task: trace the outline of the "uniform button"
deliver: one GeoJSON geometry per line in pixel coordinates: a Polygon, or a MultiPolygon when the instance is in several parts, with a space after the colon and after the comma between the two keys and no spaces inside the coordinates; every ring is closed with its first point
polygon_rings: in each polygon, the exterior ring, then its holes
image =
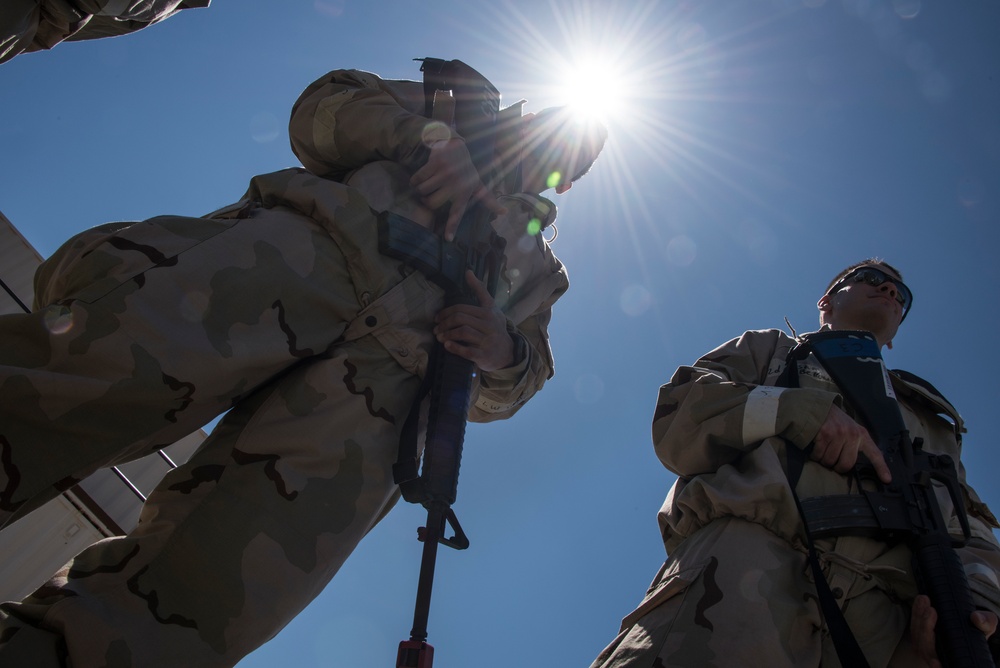
{"type": "Polygon", "coordinates": [[[369,327],[375,327],[377,323],[377,318],[374,316],[369,315],[365,320],[365,325],[369,327]]]}
{"type": "Polygon", "coordinates": [[[844,594],[843,590],[839,587],[836,587],[831,590],[831,592],[836,600],[837,598],[838,600],[842,598],[844,594]]]}
{"type": "Polygon", "coordinates": [[[408,349],[402,348],[397,350],[398,355],[401,357],[407,357],[409,353],[408,349]]]}

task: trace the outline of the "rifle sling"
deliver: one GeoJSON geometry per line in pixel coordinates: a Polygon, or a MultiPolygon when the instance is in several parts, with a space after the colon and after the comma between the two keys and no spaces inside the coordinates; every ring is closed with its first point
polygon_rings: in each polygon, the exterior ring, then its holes
{"type": "MultiPolygon", "coordinates": [[[[808,552],[808,559],[817,593],[817,597],[840,663],[843,667],[858,668],[870,668],[867,660],[836,601],[820,565],[810,525],[802,504],[795,490],[805,462],[806,452],[786,439],[786,451],[787,455],[786,472],[792,497],[803,521],[803,526],[808,552]]],[[[776,382],[778,387],[799,388],[797,363],[798,355],[802,353],[800,346],[796,346],[787,354],[784,370],[776,382]]]]}
{"type": "MultiPolygon", "coordinates": [[[[428,495],[419,472],[420,456],[418,449],[419,423],[422,405],[430,392],[432,381],[428,373],[423,379],[419,389],[402,428],[397,451],[397,459],[392,468],[394,482],[399,486],[402,497],[409,503],[422,504],[427,500],[428,495]]],[[[436,346],[432,347],[430,365],[437,350],[436,346]]]]}

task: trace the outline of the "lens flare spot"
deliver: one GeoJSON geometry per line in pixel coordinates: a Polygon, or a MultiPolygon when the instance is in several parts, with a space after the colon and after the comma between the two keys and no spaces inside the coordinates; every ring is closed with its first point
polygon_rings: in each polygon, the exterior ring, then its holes
{"type": "Polygon", "coordinates": [[[539,241],[542,237],[537,234],[533,236],[527,234],[521,236],[517,241],[517,248],[522,253],[529,253],[535,250],[539,247],[539,241]]]}
{"type": "Polygon", "coordinates": [[[593,404],[598,402],[604,395],[604,382],[599,376],[592,374],[584,374],[577,379],[574,386],[574,394],[577,401],[582,404],[593,404]]]}
{"type": "Polygon", "coordinates": [[[73,328],[74,320],[73,315],[67,307],[63,306],[49,308],[44,317],[44,323],[46,328],[51,334],[58,335],[66,334],[73,328]]]}
{"type": "Polygon", "coordinates": [[[562,183],[562,175],[559,171],[555,171],[550,173],[546,181],[547,187],[550,188],[554,188],[562,183]]]}
{"type": "Polygon", "coordinates": [[[625,314],[633,317],[641,315],[647,311],[652,304],[652,295],[644,286],[638,285],[631,285],[624,289],[620,297],[620,307],[625,314]]]}
{"type": "Polygon", "coordinates": [[[316,12],[331,18],[339,18],[343,15],[345,8],[346,0],[323,1],[319,0],[314,0],[314,8],[316,12]]]}
{"type": "Polygon", "coordinates": [[[895,13],[902,19],[914,19],[921,12],[921,4],[920,0],[893,0],[892,3],[895,13]]]}
{"type": "Polygon", "coordinates": [[[750,218],[743,221],[734,232],[733,237],[745,250],[750,258],[762,266],[772,266],[774,262],[779,262],[778,250],[780,245],[778,237],[768,224],[754,218],[750,218]]]}
{"type": "Polygon", "coordinates": [[[697,248],[695,242],[685,235],[680,235],[671,239],[666,248],[666,254],[668,261],[677,266],[688,266],[692,264],[695,259],[697,252],[697,248]]]}
{"type": "Polygon", "coordinates": [[[972,208],[981,203],[985,196],[985,188],[980,180],[969,177],[961,180],[958,185],[958,196],[960,204],[967,208],[972,208]]]}
{"type": "Polygon", "coordinates": [[[923,77],[920,87],[921,91],[925,98],[933,102],[940,102],[949,98],[952,90],[951,83],[947,77],[940,71],[932,71],[923,77]]]}
{"type": "Polygon", "coordinates": [[[261,112],[252,117],[250,123],[250,130],[252,139],[258,143],[267,143],[276,139],[279,135],[280,129],[280,125],[276,116],[268,112],[261,112]]]}
{"type": "Polygon", "coordinates": [[[528,223],[526,230],[529,235],[534,236],[538,235],[541,232],[542,226],[540,219],[536,218],[532,218],[528,223]]]}
{"type": "Polygon", "coordinates": [[[421,136],[422,141],[425,146],[432,148],[437,144],[444,142],[451,138],[451,132],[447,125],[439,121],[431,121],[425,125],[422,131],[421,136]]]}

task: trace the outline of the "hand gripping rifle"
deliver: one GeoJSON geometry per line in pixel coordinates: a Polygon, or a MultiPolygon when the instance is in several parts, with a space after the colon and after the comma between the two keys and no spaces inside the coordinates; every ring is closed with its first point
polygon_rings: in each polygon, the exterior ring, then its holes
{"type": "MultiPolygon", "coordinates": [[[[452,509],[457,493],[458,475],[475,371],[475,363],[449,352],[437,341],[430,357],[424,384],[404,427],[398,460],[392,471],[405,501],[422,504],[428,511],[426,526],[418,529],[418,539],[424,542],[411,639],[400,642],[396,668],[432,668],[433,647],[426,642],[430,600],[438,542],[456,549],[467,549],[469,542],[452,509]],[[430,395],[422,471],[418,474],[419,458],[416,442],[420,409],[425,395],[430,395]],[[452,538],[445,538],[446,523],[456,532],[452,538]]],[[[386,212],[379,217],[379,251],[413,266],[445,290],[445,306],[460,304],[479,305],[464,276],[470,268],[493,295],[504,260],[505,240],[497,235],[491,224],[492,213],[477,203],[468,208],[451,243],[408,219],[386,212]]],[[[441,117],[442,90],[452,92],[444,98],[453,109],[456,128],[464,139],[479,173],[484,175],[492,162],[494,129],[500,101],[499,93],[483,76],[460,61],[447,61],[427,58],[422,63],[428,116],[441,117]]]]}
{"type": "Polygon", "coordinates": [[[860,463],[855,469],[860,479],[872,480],[874,490],[862,488],[860,495],[835,495],[801,500],[801,506],[808,530],[815,537],[852,533],[875,536],[888,541],[905,541],[913,553],[913,566],[919,591],[928,595],[938,615],[936,630],[938,655],[946,668],[995,667],[986,638],[969,620],[974,608],[964,569],[955,548],[963,545],[971,536],[955,463],[950,456],[924,452],[921,439],[911,440],[902,418],[878,345],[871,333],[856,331],[823,331],[805,335],[794,357],[800,359],[811,351],[833,379],[881,451],[893,478],[888,486],[879,482],[870,463],[860,463]],[[942,484],[948,492],[964,534],[963,541],[952,541],[935,495],[934,481],[942,484]]]}

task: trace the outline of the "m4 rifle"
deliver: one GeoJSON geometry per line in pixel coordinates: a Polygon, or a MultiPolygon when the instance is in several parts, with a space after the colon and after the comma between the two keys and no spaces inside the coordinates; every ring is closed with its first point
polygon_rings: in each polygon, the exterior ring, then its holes
{"type": "Polygon", "coordinates": [[[903,420],[879,346],[872,334],[860,331],[823,331],[804,335],[800,353],[812,352],[833,380],[882,453],[891,474],[891,483],[882,485],[867,462],[858,466],[861,477],[872,480],[875,489],[861,489],[861,495],[816,497],[802,501],[803,514],[812,536],[858,533],[906,543],[912,551],[915,578],[919,590],[928,596],[939,617],[936,626],[937,652],[945,668],[991,668],[995,667],[985,635],[971,624],[971,616],[975,609],[965,571],[956,550],[971,537],[955,461],[948,455],[925,452],[921,438],[912,440],[903,420]],[[951,537],[935,493],[935,482],[945,486],[964,534],[960,540],[951,537]]]}
{"type": "MultiPolygon", "coordinates": [[[[411,639],[400,642],[396,668],[432,668],[433,647],[426,642],[431,592],[438,542],[457,549],[467,549],[469,542],[452,508],[457,496],[458,476],[476,369],[474,362],[447,351],[441,343],[435,342],[421,394],[406,424],[394,475],[405,501],[422,504],[428,511],[427,524],[417,532],[423,548],[411,639]],[[420,460],[415,441],[421,406],[425,393],[429,398],[422,471],[418,472],[420,460]],[[451,526],[456,535],[445,538],[446,526],[451,526]]],[[[466,280],[466,270],[471,270],[493,296],[504,260],[505,240],[497,235],[491,223],[494,214],[481,204],[470,201],[452,242],[401,216],[386,212],[379,216],[379,251],[415,267],[444,290],[444,307],[461,304],[480,305],[466,280]]],[[[465,140],[474,164],[485,182],[493,159],[496,119],[499,112],[500,93],[482,75],[460,61],[422,58],[427,115],[452,124],[465,140]]]]}

